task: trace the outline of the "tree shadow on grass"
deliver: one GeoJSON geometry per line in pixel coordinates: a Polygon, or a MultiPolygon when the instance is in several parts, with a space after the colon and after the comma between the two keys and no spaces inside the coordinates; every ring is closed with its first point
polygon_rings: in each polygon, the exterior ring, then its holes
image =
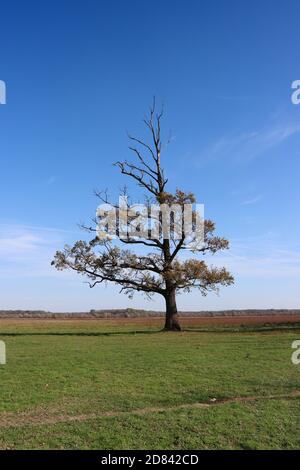
{"type": "Polygon", "coordinates": [[[93,337],[104,336],[127,335],[135,335],[144,334],[151,335],[166,332],[162,329],[158,330],[148,330],[126,331],[119,331],[97,332],[59,332],[55,331],[51,332],[29,332],[31,331],[25,332],[0,332],[0,337],[4,337],[33,336],[72,336],[93,337]]]}
{"type": "Polygon", "coordinates": [[[63,336],[86,337],[118,336],[125,335],[131,336],[134,335],[152,335],[165,333],[166,334],[197,333],[250,333],[282,331],[300,330],[300,323],[295,324],[266,326],[243,326],[236,328],[226,327],[204,328],[184,328],[180,331],[167,331],[163,329],[153,330],[141,330],[119,331],[93,332],[48,331],[31,332],[29,331],[24,332],[20,331],[16,332],[0,332],[0,337],[38,336],[63,336]]]}

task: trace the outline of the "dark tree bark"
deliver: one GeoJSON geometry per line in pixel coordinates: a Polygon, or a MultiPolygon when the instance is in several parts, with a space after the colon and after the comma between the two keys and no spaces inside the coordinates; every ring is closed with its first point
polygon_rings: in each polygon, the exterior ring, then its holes
{"type": "Polygon", "coordinates": [[[181,331],[181,328],[178,319],[176,300],[176,291],[175,289],[171,289],[166,292],[165,296],[166,306],[166,313],[164,330],[173,331],[181,331]]]}

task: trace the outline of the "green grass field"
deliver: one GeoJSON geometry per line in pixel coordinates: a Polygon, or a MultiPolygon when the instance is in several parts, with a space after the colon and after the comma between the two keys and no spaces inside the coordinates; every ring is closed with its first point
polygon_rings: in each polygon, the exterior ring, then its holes
{"type": "Polygon", "coordinates": [[[26,321],[0,322],[0,339],[7,343],[7,365],[0,366],[0,449],[7,449],[219,449],[300,449],[300,367],[291,363],[291,342],[300,338],[300,329],[252,332],[191,331],[179,333],[161,333],[152,326],[124,324],[114,328],[100,321],[26,321]]]}

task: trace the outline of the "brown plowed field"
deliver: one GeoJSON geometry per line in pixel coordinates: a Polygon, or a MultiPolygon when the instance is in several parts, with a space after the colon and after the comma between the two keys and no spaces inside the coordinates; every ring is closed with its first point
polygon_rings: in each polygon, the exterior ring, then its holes
{"type": "Polygon", "coordinates": [[[300,323],[300,315],[262,315],[260,316],[224,316],[206,317],[196,318],[190,317],[186,318],[182,318],[181,322],[185,327],[192,326],[202,326],[206,325],[211,326],[215,325],[226,326],[254,325],[292,323],[300,323]]]}
{"type": "MultiPolygon", "coordinates": [[[[147,326],[158,327],[162,326],[164,320],[163,317],[138,317],[136,318],[107,318],[103,319],[87,318],[64,318],[60,319],[56,318],[51,319],[33,318],[23,319],[25,318],[6,318],[0,319],[0,326],[11,325],[21,326],[38,325],[66,325],[71,324],[78,327],[86,325],[109,326],[147,326]]],[[[277,324],[288,324],[300,323],[300,314],[266,315],[244,316],[221,316],[181,317],[180,322],[183,327],[212,326],[229,326],[252,325],[277,324]]]]}

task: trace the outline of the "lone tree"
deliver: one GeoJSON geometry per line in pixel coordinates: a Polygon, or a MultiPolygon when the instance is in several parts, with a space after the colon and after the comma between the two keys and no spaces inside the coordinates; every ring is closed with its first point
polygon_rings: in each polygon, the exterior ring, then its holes
{"type": "MultiPolygon", "coordinates": [[[[224,268],[208,266],[204,261],[185,256],[178,259],[181,252],[203,255],[208,253],[213,254],[230,246],[226,239],[214,235],[215,225],[211,220],[205,220],[202,225],[203,235],[201,242],[191,241],[182,224],[179,238],[171,229],[167,237],[162,227],[162,214],[155,216],[151,211],[152,204],[171,208],[175,206],[183,209],[186,204],[194,205],[195,201],[194,193],[186,193],[178,189],[172,194],[166,190],[167,181],[161,163],[162,142],[161,135],[161,123],[163,112],[156,113],[154,100],[148,116],[143,120],[150,134],[150,143],[129,135],[131,143],[130,149],[135,157],[134,162],[120,161],[115,163],[122,173],[133,180],[146,191],[145,201],[148,219],[159,227],[156,237],[149,237],[151,231],[141,232],[138,237],[131,234],[130,227],[141,214],[133,215],[128,203],[127,208],[127,232],[125,236],[119,225],[116,225],[117,245],[110,236],[96,236],[89,242],[79,240],[71,247],[66,245],[62,251],[57,251],[52,264],[59,270],[70,269],[89,278],[90,288],[107,281],[121,286],[121,291],[131,297],[135,291],[144,292],[148,298],[157,293],[164,297],[166,306],[165,330],[180,331],[177,313],[176,293],[183,292],[187,293],[197,287],[204,296],[210,291],[218,291],[220,286],[228,286],[234,282],[232,275],[224,268]],[[135,245],[135,252],[128,249],[128,245],[135,245]],[[121,248],[122,244],[127,246],[125,250],[121,248]],[[152,252],[146,252],[150,247],[152,252]]],[[[106,192],[96,192],[97,197],[104,203],[110,203],[106,192]]],[[[196,211],[192,209],[192,227],[196,227],[196,211]]],[[[81,226],[89,232],[98,232],[96,227],[81,226]]],[[[170,212],[170,223],[174,227],[176,222],[172,212],[170,212]]],[[[117,214],[120,209],[117,205],[113,204],[117,214]]],[[[123,192],[127,199],[127,189],[123,192]]],[[[92,220],[97,224],[97,218],[92,220]]]]}

